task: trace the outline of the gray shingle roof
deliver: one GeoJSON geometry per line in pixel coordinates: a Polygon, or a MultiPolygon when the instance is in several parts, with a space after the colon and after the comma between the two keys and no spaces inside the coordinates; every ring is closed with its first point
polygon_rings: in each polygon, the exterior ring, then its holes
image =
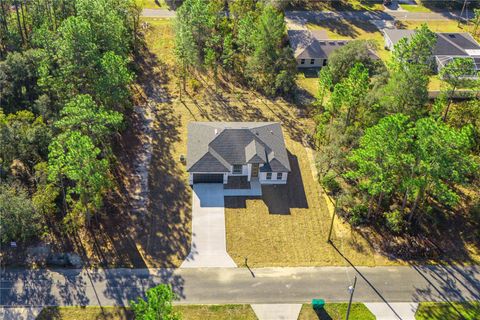
{"type": "MultiPolygon", "coordinates": [[[[476,50],[480,49],[480,46],[469,33],[436,33],[437,37],[437,42],[433,54],[436,56],[470,56],[465,50],[476,50]]],[[[401,39],[405,37],[409,39],[415,34],[415,30],[395,29],[385,29],[384,34],[391,40],[394,45],[398,43],[401,39]]]]}
{"type": "Polygon", "coordinates": [[[230,166],[251,163],[267,163],[273,172],[290,172],[290,166],[280,123],[272,122],[191,122],[188,124],[187,161],[187,171],[192,172],[230,172],[230,166]]]}
{"type": "Polygon", "coordinates": [[[333,51],[346,44],[349,40],[329,40],[326,33],[322,30],[288,30],[288,33],[290,44],[294,52],[294,57],[297,59],[327,59],[333,51]]]}

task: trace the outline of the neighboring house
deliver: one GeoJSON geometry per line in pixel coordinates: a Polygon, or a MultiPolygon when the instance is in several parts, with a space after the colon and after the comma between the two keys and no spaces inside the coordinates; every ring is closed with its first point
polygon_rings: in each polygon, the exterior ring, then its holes
{"type": "Polygon", "coordinates": [[[220,183],[227,184],[230,177],[242,177],[249,181],[257,181],[261,184],[286,184],[288,175],[291,170],[288,156],[280,123],[272,122],[190,122],[188,126],[187,161],[187,170],[189,174],[189,183],[220,183]]]}
{"type": "MultiPolygon", "coordinates": [[[[294,53],[294,56],[297,62],[297,68],[319,68],[326,66],[331,55],[335,50],[347,44],[350,40],[333,40],[329,39],[325,30],[307,30],[303,29],[299,30],[292,30],[288,30],[288,34],[290,45],[294,53]]],[[[369,50],[370,56],[374,59],[379,59],[375,52],[373,50],[369,50]]]]}
{"type": "Polygon", "coordinates": [[[294,52],[294,56],[297,62],[297,68],[318,68],[327,65],[328,59],[332,52],[338,48],[346,44],[349,40],[329,40],[325,31],[323,30],[288,30],[288,34],[290,45],[294,52]]]}
{"type": "MultiPolygon", "coordinates": [[[[438,72],[447,64],[455,58],[470,58],[474,61],[477,73],[480,69],[480,46],[469,33],[436,33],[437,38],[437,42],[433,52],[433,54],[438,72]]],[[[393,29],[386,29],[383,31],[385,42],[385,48],[392,51],[394,50],[394,46],[403,38],[409,39],[415,34],[415,30],[393,29]]]]}

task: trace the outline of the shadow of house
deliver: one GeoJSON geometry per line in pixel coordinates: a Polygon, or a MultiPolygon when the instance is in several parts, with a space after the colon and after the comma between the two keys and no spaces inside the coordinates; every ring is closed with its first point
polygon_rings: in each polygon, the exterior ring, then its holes
{"type": "MultiPolygon", "coordinates": [[[[266,205],[270,214],[277,214],[286,215],[290,214],[290,209],[295,208],[308,208],[308,202],[306,196],[303,182],[297,157],[287,150],[291,168],[286,185],[263,185],[261,198],[266,205]]],[[[258,197],[225,197],[225,208],[246,208],[246,200],[251,199],[261,199],[258,197]]]]}

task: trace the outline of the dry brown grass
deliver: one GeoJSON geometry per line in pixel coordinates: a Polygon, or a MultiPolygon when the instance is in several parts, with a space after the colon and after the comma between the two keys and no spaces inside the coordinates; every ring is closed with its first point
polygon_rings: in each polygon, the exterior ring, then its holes
{"type": "MultiPolygon", "coordinates": [[[[267,205],[262,199],[246,199],[246,208],[226,208],[227,249],[237,264],[242,265],[246,255],[251,266],[345,265],[344,261],[332,247],[326,243],[326,239],[331,216],[321,189],[312,173],[312,159],[303,144],[302,139],[313,134],[315,125],[310,116],[300,117],[298,107],[282,99],[271,100],[226,81],[221,81],[216,89],[209,76],[200,74],[195,76],[200,87],[196,93],[190,88],[179,98],[178,82],[170,78],[167,86],[172,99],[168,107],[172,117],[176,119],[175,131],[178,138],[172,145],[170,157],[177,160],[181,154],[186,154],[186,128],[189,121],[281,121],[288,150],[291,154],[291,162],[295,170],[290,178],[291,183],[286,189],[284,195],[270,194],[269,204],[275,203],[275,197],[289,199],[288,203],[290,214],[270,214],[267,205]]],[[[334,230],[334,239],[344,254],[357,264],[364,265],[382,265],[395,263],[385,258],[374,254],[373,248],[356,232],[347,224],[337,219],[334,230]]],[[[165,20],[151,21],[151,29],[145,36],[152,52],[169,60],[170,41],[159,39],[164,34],[169,38],[170,32],[160,33],[172,22],[165,20]]],[[[177,167],[186,184],[187,173],[184,166],[177,167]]],[[[172,66],[168,66],[169,76],[173,74],[172,66]]],[[[158,166],[153,166],[154,170],[163,170],[158,166]]]]}

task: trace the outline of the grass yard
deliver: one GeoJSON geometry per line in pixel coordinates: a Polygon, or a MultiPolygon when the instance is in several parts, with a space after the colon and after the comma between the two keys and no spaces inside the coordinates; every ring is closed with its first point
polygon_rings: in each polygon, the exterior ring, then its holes
{"type": "MultiPolygon", "coordinates": [[[[243,266],[245,257],[248,257],[248,265],[252,267],[281,266],[300,266],[345,265],[343,258],[326,242],[331,216],[327,201],[320,186],[312,173],[312,156],[301,143],[290,137],[284,123],[287,148],[290,153],[290,162],[292,169],[286,186],[263,187],[263,199],[235,198],[226,198],[226,216],[227,250],[238,266],[243,266]]],[[[357,233],[350,225],[338,219],[335,222],[333,239],[340,251],[356,265],[389,265],[397,263],[377,254],[364,238],[357,233]]]]}
{"type": "MultiPolygon", "coordinates": [[[[318,311],[314,310],[310,304],[303,304],[298,320],[341,320],[345,319],[348,303],[327,303],[324,309],[318,311]]],[[[349,320],[376,320],[375,316],[371,313],[365,305],[361,303],[353,303],[351,309],[349,320]]]]}
{"type": "MultiPolygon", "coordinates": [[[[126,320],[134,320],[133,312],[128,308],[120,307],[46,307],[35,320],[126,320]]],[[[252,308],[248,305],[178,305],[173,308],[178,312],[183,320],[201,320],[205,319],[212,320],[256,320],[257,318],[252,308]]]]}
{"type": "Polygon", "coordinates": [[[424,302],[420,304],[415,316],[416,320],[446,320],[444,319],[453,320],[475,320],[480,319],[480,302],[450,303],[442,303],[424,302]]]}
{"type": "Polygon", "coordinates": [[[428,12],[432,12],[432,10],[420,4],[413,5],[411,4],[401,4],[400,7],[409,12],[422,12],[426,13],[428,12]]]}
{"type": "Polygon", "coordinates": [[[167,4],[166,4],[165,0],[136,0],[138,5],[139,5],[144,8],[151,9],[157,9],[161,8],[164,9],[168,8],[167,4]]]}
{"type": "Polygon", "coordinates": [[[206,319],[211,320],[256,320],[257,318],[253,310],[250,305],[191,305],[185,306],[175,306],[175,310],[179,312],[183,320],[202,320],[206,319]]]}
{"type": "Polygon", "coordinates": [[[338,1],[302,1],[304,2],[297,1],[298,5],[294,5],[294,9],[307,10],[311,10],[328,11],[326,10],[337,11],[383,11],[384,7],[381,0],[372,0],[368,1],[362,0],[342,0],[338,1]]]}
{"type": "Polygon", "coordinates": [[[375,25],[367,21],[359,20],[331,19],[327,19],[318,21],[307,23],[307,29],[323,29],[327,31],[328,38],[333,39],[370,40],[374,41],[377,45],[377,54],[383,61],[387,61],[390,56],[390,52],[384,49],[384,39],[382,34],[375,25]]]}
{"type": "Polygon", "coordinates": [[[36,320],[110,320],[134,320],[134,315],[129,309],[121,307],[46,307],[40,313],[36,320]]]}
{"type": "MultiPolygon", "coordinates": [[[[309,157],[302,141],[304,135],[313,135],[315,124],[308,114],[301,116],[296,106],[281,99],[271,100],[222,78],[216,88],[210,75],[198,74],[194,80],[187,81],[187,93],[182,92],[181,100],[178,84],[173,72],[171,20],[148,20],[150,27],[146,34],[146,40],[151,53],[157,57],[158,63],[169,69],[166,87],[171,102],[162,107],[163,125],[160,121],[158,126],[166,126],[173,134],[165,130],[158,140],[176,137],[167,151],[158,149],[158,161],[152,161],[151,181],[158,181],[158,190],[162,190],[161,185],[165,178],[160,179],[170,167],[164,164],[174,162],[175,179],[183,179],[185,185],[187,174],[183,165],[179,165],[179,157],[186,154],[187,123],[191,121],[281,121],[291,157],[291,162],[296,171],[292,174],[291,183],[287,187],[288,194],[277,194],[279,189],[266,192],[267,202],[261,199],[247,199],[237,198],[226,211],[227,244],[229,252],[239,265],[243,265],[244,257],[249,256],[249,266],[345,265],[344,261],[336,251],[325,242],[331,216],[327,208],[327,204],[319,185],[312,174],[313,156],[309,157]],[[291,214],[270,214],[268,205],[272,208],[281,210],[288,208],[291,214]],[[159,156],[168,153],[168,158],[159,156]]],[[[395,263],[374,253],[373,247],[347,224],[337,220],[335,224],[334,238],[341,246],[342,252],[356,263],[362,265],[386,265],[395,263]]],[[[174,242],[184,243],[190,239],[190,218],[174,219],[175,214],[170,214],[169,228],[179,234],[172,237],[174,242]],[[184,228],[177,224],[182,222],[186,224],[184,228]],[[180,242],[181,232],[186,234],[180,242]]],[[[153,209],[163,213],[165,205],[160,193],[156,195],[152,193],[152,202],[158,205],[153,209]]],[[[180,246],[182,254],[168,253],[167,258],[177,263],[186,248],[180,246]]],[[[157,257],[167,253],[159,252],[157,257]]],[[[175,246],[166,246],[169,250],[175,246]]]]}
{"type": "Polygon", "coordinates": [[[462,23],[459,24],[457,20],[445,20],[437,21],[439,20],[429,21],[410,21],[407,20],[403,21],[399,21],[397,27],[401,29],[415,29],[419,27],[423,24],[427,24],[431,31],[436,32],[470,32],[473,26],[471,24],[467,25],[462,23]]]}
{"type": "Polygon", "coordinates": [[[318,83],[318,75],[309,76],[305,76],[305,74],[301,72],[299,72],[297,76],[297,85],[306,90],[312,97],[316,97],[318,93],[319,84],[318,83]]]}

